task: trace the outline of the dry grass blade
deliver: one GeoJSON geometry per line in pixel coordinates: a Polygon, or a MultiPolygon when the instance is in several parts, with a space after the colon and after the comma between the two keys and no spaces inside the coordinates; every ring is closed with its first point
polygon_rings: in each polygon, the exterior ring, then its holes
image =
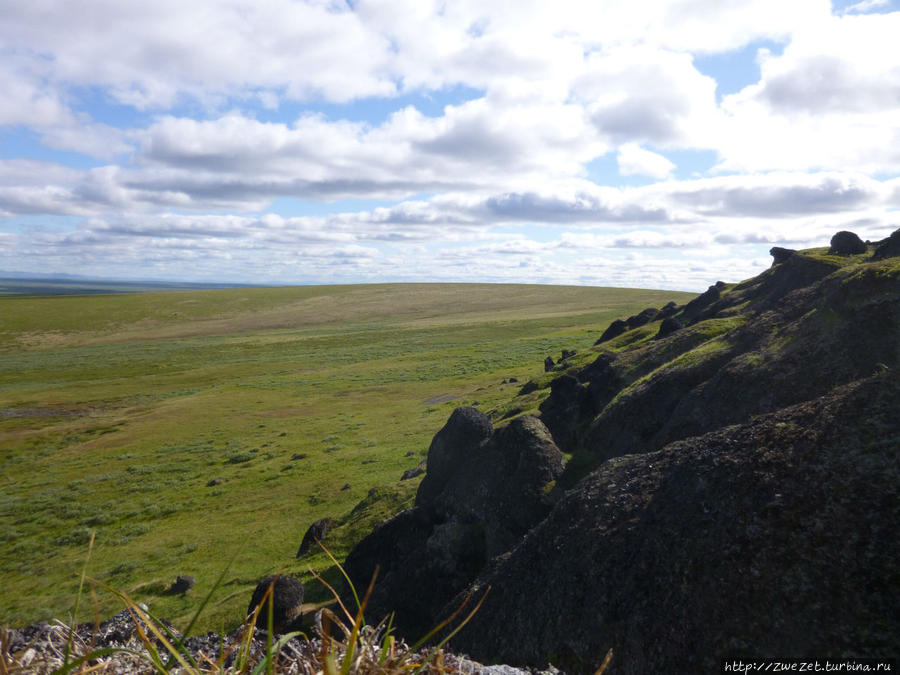
{"type": "MultiPolygon", "coordinates": [[[[445,644],[464,627],[479,610],[492,587],[488,586],[478,603],[459,625],[458,625],[440,641],[425,660],[425,661],[415,672],[416,675],[424,670],[433,657],[437,656],[437,658],[442,659],[442,649],[445,644]]],[[[422,640],[427,640],[452,621],[462,610],[471,596],[471,591],[466,597],[459,607],[451,616],[436,627],[422,640]]]]}
{"type": "MultiPolygon", "coordinates": [[[[330,591],[349,622],[354,621],[353,616],[345,606],[336,590],[316,572],[310,568],[308,568],[311,574],[330,591]]],[[[354,591],[354,597],[355,595],[355,589],[354,591]]]]}
{"type": "Polygon", "coordinates": [[[341,675],[349,675],[351,665],[354,652],[361,627],[364,622],[364,610],[372,594],[379,570],[377,565],[363,600],[359,605],[358,611],[352,626],[352,630],[347,645],[347,650],[345,654],[341,668],[341,675]]]}
{"type": "Polygon", "coordinates": [[[612,648],[610,648],[600,666],[594,675],[603,675],[612,660],[613,654],[612,648]]]}

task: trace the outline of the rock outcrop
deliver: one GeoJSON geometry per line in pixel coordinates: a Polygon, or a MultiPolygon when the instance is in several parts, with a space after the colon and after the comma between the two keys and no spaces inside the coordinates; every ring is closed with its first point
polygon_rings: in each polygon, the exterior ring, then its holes
{"type": "Polygon", "coordinates": [[[443,429],[434,437],[427,457],[427,472],[420,485],[414,507],[385,522],[355,547],[346,560],[345,569],[356,587],[365,588],[378,567],[381,572],[367,610],[376,621],[394,610],[398,629],[408,637],[419,636],[434,626],[435,617],[445,603],[475,578],[490,558],[509,550],[551,510],[549,492],[563,468],[563,457],[543,423],[533,416],[517,417],[495,431],[487,417],[470,406],[456,409],[443,429]]]}
{"type": "Polygon", "coordinates": [[[595,343],[597,345],[615,338],[624,333],[630,328],[624,320],[618,319],[613,321],[601,335],[595,343]]]}
{"type": "Polygon", "coordinates": [[[798,251],[793,249],[789,249],[781,247],[772,247],[769,252],[773,259],[772,266],[780,264],[784,262],[798,251]]]}
{"type": "MultiPolygon", "coordinates": [[[[593,672],[611,647],[616,655],[609,673],[714,672],[724,657],[768,658],[891,655],[900,650],[900,620],[892,601],[899,596],[900,461],[900,261],[891,253],[900,231],[874,246],[874,254],[773,250],[776,264],[755,278],[731,286],[718,282],[685,307],[672,306],[613,322],[600,341],[632,331],[581,369],[570,369],[552,381],[540,407],[541,419],[518,417],[506,428],[491,433],[489,421],[472,408],[455,414],[431,444],[438,462],[430,465],[414,508],[382,526],[347,558],[360,584],[378,563],[391,579],[378,610],[397,609],[400,628],[417,636],[454,610],[465,594],[492,587],[480,612],[450,643],[478,658],[534,666],[555,665],[573,673],[593,672]],[[517,475],[512,448],[529,448],[518,456],[531,457],[533,469],[517,475]],[[527,485],[525,502],[517,503],[512,484],[527,485]],[[573,457],[561,474],[557,457],[560,449],[573,457]]],[[[837,251],[846,251],[844,237],[836,237],[837,251]]]]}
{"type": "Polygon", "coordinates": [[[673,317],[668,317],[661,322],[656,338],[659,339],[667,336],[683,327],[680,321],[673,317]]]}
{"type": "Polygon", "coordinates": [[[888,258],[900,256],[900,230],[897,230],[888,237],[877,244],[872,257],[876,260],[882,260],[888,258]]]}
{"type": "Polygon", "coordinates": [[[658,451],[611,460],[577,485],[512,553],[495,561],[469,590],[492,587],[483,607],[451,644],[477,658],[536,665],[550,661],[567,672],[593,672],[611,647],[616,655],[610,673],[719,672],[719,659],[727,657],[780,658],[847,655],[867,657],[897,653],[900,620],[894,602],[900,591],[898,527],[900,422],[900,377],[894,370],[838,388],[825,396],[698,437],[675,442],[658,451]]]}

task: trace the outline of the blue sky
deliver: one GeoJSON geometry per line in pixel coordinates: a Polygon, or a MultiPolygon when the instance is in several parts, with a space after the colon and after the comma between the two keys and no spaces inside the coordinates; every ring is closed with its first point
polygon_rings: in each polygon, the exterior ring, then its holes
{"type": "Polygon", "coordinates": [[[86,0],[78,4],[36,0],[7,7],[0,18],[0,82],[6,95],[0,105],[0,274],[76,274],[111,278],[264,283],[346,283],[384,281],[473,281],[565,283],[701,290],[718,279],[740,280],[768,266],[771,245],[802,247],[825,244],[835,231],[848,228],[873,241],[900,227],[900,59],[894,45],[900,26],[898,0],[745,0],[678,0],[485,3],[412,0],[259,0],[255,2],[86,0]]]}

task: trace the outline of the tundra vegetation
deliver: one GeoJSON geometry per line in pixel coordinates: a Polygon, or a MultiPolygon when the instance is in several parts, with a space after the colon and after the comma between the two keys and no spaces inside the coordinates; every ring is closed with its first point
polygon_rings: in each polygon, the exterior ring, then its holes
{"type": "MultiPolygon", "coordinates": [[[[339,560],[378,523],[411,504],[420,478],[400,482],[400,475],[423,461],[431,438],[457,405],[476,405],[497,422],[516,408],[535,413],[555,373],[541,374],[544,357],[575,349],[571,364],[585,363],[601,328],[616,318],[693,296],[675,292],[572,287],[428,284],[234,289],[118,294],[33,295],[35,287],[9,285],[0,307],[0,625],[13,626],[70,615],[88,542],[97,533],[88,574],[124,591],[178,625],[187,622],[232,555],[230,569],[194,629],[231,631],[241,622],[249,595],[258,579],[273,573],[296,574],[309,582],[309,568],[336,582],[338,573],[330,559],[314,550],[300,560],[294,557],[307,526],[324,517],[337,519],[327,544],[339,560]],[[194,576],[197,585],[183,594],[170,590],[178,574],[194,576]],[[532,394],[515,396],[530,378],[538,386],[532,394]]],[[[109,616],[122,608],[115,596],[100,593],[77,620],[109,616]]],[[[329,600],[319,583],[307,584],[310,603],[329,600]]]]}

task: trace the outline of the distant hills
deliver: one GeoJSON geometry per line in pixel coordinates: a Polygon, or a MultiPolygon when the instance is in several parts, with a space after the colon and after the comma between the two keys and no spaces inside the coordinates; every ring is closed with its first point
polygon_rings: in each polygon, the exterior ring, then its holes
{"type": "Polygon", "coordinates": [[[142,281],[128,281],[108,279],[96,279],[85,276],[62,274],[41,276],[28,273],[0,271],[0,296],[21,295],[29,296],[40,295],[69,295],[92,294],[131,293],[186,290],[202,290],[251,287],[247,284],[171,282],[150,280],[142,281]]]}

